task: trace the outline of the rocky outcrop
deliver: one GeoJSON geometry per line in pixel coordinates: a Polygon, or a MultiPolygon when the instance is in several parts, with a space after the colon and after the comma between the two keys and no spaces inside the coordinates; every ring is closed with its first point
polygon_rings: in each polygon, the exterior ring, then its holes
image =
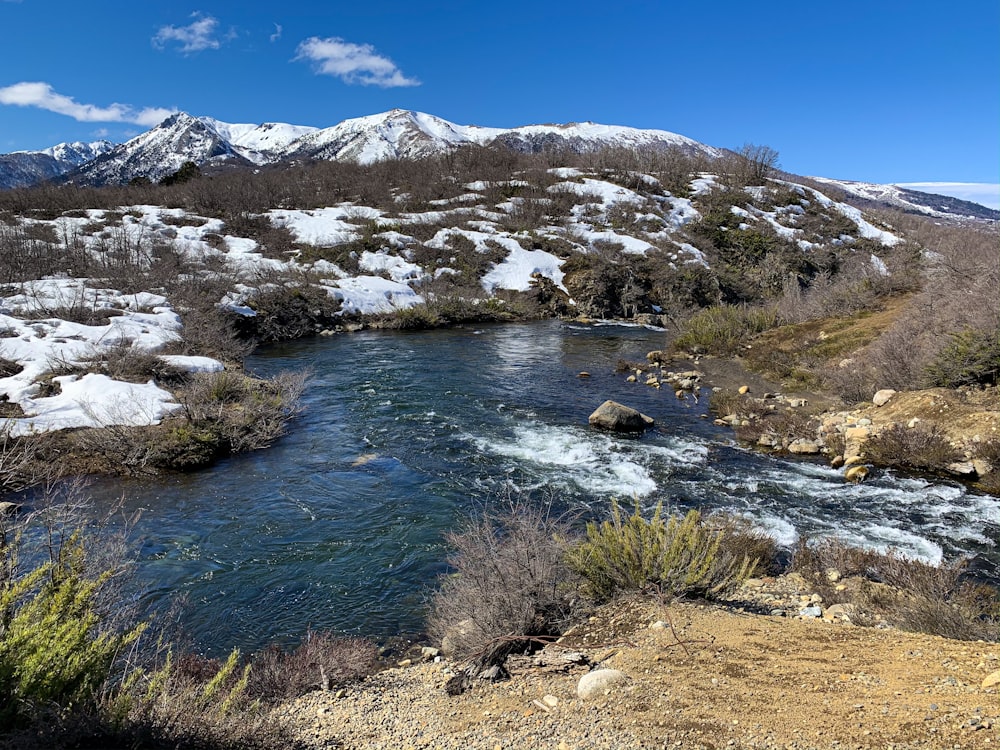
{"type": "Polygon", "coordinates": [[[590,425],[600,429],[617,432],[641,432],[655,425],[655,421],[650,417],[645,415],[634,409],[611,400],[607,400],[590,415],[588,420],[590,425]]]}

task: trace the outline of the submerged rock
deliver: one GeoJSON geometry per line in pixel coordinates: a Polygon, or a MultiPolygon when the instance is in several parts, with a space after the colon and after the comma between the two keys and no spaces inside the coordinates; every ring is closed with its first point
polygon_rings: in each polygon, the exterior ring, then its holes
{"type": "Polygon", "coordinates": [[[634,409],[611,400],[607,400],[590,415],[588,420],[590,425],[605,430],[620,432],[640,432],[655,425],[654,420],[634,409]]]}

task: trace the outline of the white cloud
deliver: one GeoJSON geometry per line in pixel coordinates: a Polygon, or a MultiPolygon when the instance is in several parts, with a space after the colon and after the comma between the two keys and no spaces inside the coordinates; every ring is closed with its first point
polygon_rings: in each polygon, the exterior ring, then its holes
{"type": "Polygon", "coordinates": [[[161,108],[146,108],[138,110],[128,105],[114,103],[106,107],[78,103],[72,98],[55,92],[49,84],[42,82],[21,82],[0,89],[0,104],[37,108],[68,116],[80,122],[124,122],[147,126],[156,125],[171,114],[173,110],[161,108]]]}
{"type": "Polygon", "coordinates": [[[282,35],[283,30],[281,25],[274,23],[275,31],[269,38],[272,43],[280,39],[282,35]]]}
{"type": "Polygon", "coordinates": [[[215,36],[218,20],[210,16],[204,16],[200,13],[191,14],[195,20],[187,26],[179,27],[169,25],[161,27],[152,39],[153,46],[159,49],[163,49],[171,42],[179,43],[181,54],[189,54],[207,49],[218,49],[221,43],[215,36]]]}
{"type": "Polygon", "coordinates": [[[421,85],[418,80],[406,77],[391,60],[377,53],[373,46],[368,44],[355,44],[336,37],[325,38],[311,37],[298,46],[296,60],[309,60],[313,62],[318,73],[337,77],[349,84],[373,85],[385,88],[421,85]]]}
{"type": "Polygon", "coordinates": [[[1000,210],[1000,184],[996,183],[929,182],[912,182],[910,183],[893,183],[898,186],[923,192],[949,196],[977,203],[995,210],[1000,210]]]}

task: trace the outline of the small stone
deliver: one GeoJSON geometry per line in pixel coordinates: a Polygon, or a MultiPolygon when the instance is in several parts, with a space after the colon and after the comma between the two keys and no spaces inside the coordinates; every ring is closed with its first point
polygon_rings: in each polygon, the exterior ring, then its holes
{"type": "Polygon", "coordinates": [[[404,668],[412,666],[412,659],[406,658],[396,663],[398,667],[404,668]]]}
{"type": "Polygon", "coordinates": [[[662,620],[658,620],[650,624],[650,629],[659,630],[667,629],[669,627],[668,623],[662,620]]]}
{"type": "Polygon", "coordinates": [[[982,688],[986,689],[1000,684],[1000,670],[997,670],[988,675],[982,682],[982,688]]]}
{"type": "Polygon", "coordinates": [[[865,480],[869,473],[868,468],[862,465],[855,465],[849,467],[845,473],[845,479],[850,482],[859,483],[865,480]]]}
{"type": "Polygon", "coordinates": [[[577,687],[577,695],[582,699],[589,699],[604,695],[613,688],[627,681],[628,677],[621,671],[613,669],[597,669],[582,676],[577,687]]]}
{"type": "Polygon", "coordinates": [[[840,468],[844,465],[845,461],[845,457],[842,455],[837,455],[832,458],[830,464],[832,468],[840,468]]]}
{"type": "Polygon", "coordinates": [[[542,702],[546,705],[551,708],[558,706],[559,702],[558,698],[555,695],[547,694],[542,698],[542,702]]]}
{"type": "Polygon", "coordinates": [[[750,387],[747,385],[742,385],[738,390],[739,395],[744,395],[750,392],[750,387]]]}
{"type": "Polygon", "coordinates": [[[433,647],[426,646],[421,648],[421,654],[424,659],[429,661],[434,659],[440,655],[440,650],[433,647]]]}
{"type": "Polygon", "coordinates": [[[907,423],[907,427],[911,429],[915,428],[921,421],[919,417],[915,417],[910,419],[907,423]]]}
{"type": "Polygon", "coordinates": [[[809,606],[801,609],[798,614],[800,617],[809,618],[819,618],[823,616],[822,608],[818,606],[809,606]]]}
{"type": "Polygon", "coordinates": [[[749,578],[744,581],[743,585],[745,588],[758,589],[764,587],[764,581],[759,578],[749,578]]]}
{"type": "Polygon", "coordinates": [[[589,372],[585,371],[580,371],[582,372],[578,373],[578,378],[590,378],[591,376],[589,372]]]}
{"type": "Polygon", "coordinates": [[[637,379],[635,375],[629,375],[626,379],[627,382],[633,383],[637,381],[637,379]]]}
{"type": "Polygon", "coordinates": [[[840,580],[841,574],[838,570],[831,568],[826,570],[826,575],[827,581],[831,583],[835,583],[840,580]]]}
{"type": "Polygon", "coordinates": [[[896,393],[896,391],[892,389],[881,389],[875,393],[872,402],[876,407],[880,407],[886,404],[896,393]]]}

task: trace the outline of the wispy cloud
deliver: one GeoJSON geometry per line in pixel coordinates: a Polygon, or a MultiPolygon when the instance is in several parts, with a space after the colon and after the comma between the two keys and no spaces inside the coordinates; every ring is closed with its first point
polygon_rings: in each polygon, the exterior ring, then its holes
{"type": "Polygon", "coordinates": [[[275,23],[274,25],[275,29],[274,33],[270,35],[269,39],[272,43],[275,42],[281,38],[283,29],[281,25],[275,23]]]}
{"type": "Polygon", "coordinates": [[[349,84],[373,85],[385,88],[394,87],[416,86],[421,84],[418,80],[406,77],[391,60],[379,54],[372,45],[351,43],[337,37],[324,38],[312,37],[298,45],[296,60],[307,60],[313,62],[316,71],[321,74],[337,77],[349,84]]]}
{"type": "Polygon", "coordinates": [[[190,54],[208,49],[218,49],[221,43],[216,36],[219,21],[215,18],[197,12],[191,15],[195,20],[187,26],[173,26],[169,25],[161,27],[152,38],[152,45],[158,49],[165,49],[170,43],[176,43],[180,45],[179,50],[182,54],[190,54]]]}
{"type": "Polygon", "coordinates": [[[49,84],[42,82],[21,82],[0,89],[0,104],[27,107],[33,107],[68,116],[80,122],[124,122],[146,126],[155,126],[174,111],[162,108],[151,108],[137,109],[128,105],[114,103],[105,107],[76,102],[73,98],[55,92],[49,84]]]}
{"type": "Polygon", "coordinates": [[[996,210],[1000,210],[1000,184],[994,183],[929,182],[912,182],[910,183],[894,183],[898,186],[923,192],[949,196],[978,203],[996,210]]]}

